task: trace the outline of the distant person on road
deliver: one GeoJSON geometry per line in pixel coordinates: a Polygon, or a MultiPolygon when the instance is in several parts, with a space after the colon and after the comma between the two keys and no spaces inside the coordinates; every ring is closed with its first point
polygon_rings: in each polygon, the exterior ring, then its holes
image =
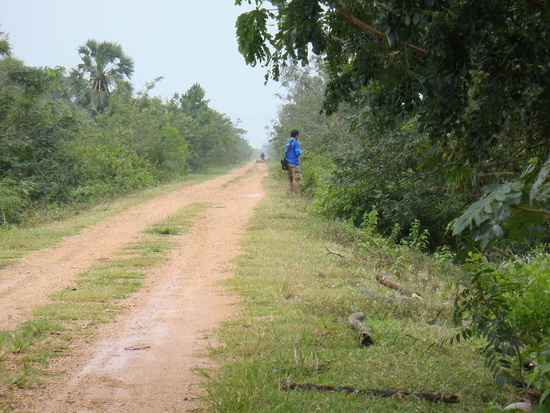
{"type": "Polygon", "coordinates": [[[286,159],[289,163],[287,173],[288,171],[289,187],[289,198],[299,197],[299,188],[298,183],[302,178],[300,167],[299,157],[303,152],[300,147],[299,138],[299,131],[295,129],[290,132],[290,139],[286,142],[285,147],[286,159]]]}
{"type": "Polygon", "coordinates": [[[265,161],[265,154],[262,152],[260,156],[260,159],[263,164],[265,161]]]}

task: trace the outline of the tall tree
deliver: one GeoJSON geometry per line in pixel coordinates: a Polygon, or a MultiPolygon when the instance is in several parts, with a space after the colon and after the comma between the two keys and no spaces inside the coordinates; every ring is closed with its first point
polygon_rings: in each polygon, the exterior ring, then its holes
{"type": "Polygon", "coordinates": [[[0,56],[6,56],[10,55],[11,51],[11,47],[9,42],[8,37],[4,32],[0,31],[0,56]]]}
{"type": "Polygon", "coordinates": [[[82,61],[71,73],[76,100],[82,106],[90,108],[94,112],[101,113],[105,110],[109,103],[109,98],[114,89],[119,88],[130,90],[131,88],[127,80],[130,80],[133,73],[133,60],[125,54],[122,48],[119,44],[110,42],[99,42],[92,39],[87,41],[85,45],[79,47],[78,51],[82,61]]]}
{"type": "Polygon", "coordinates": [[[205,92],[199,83],[195,83],[181,96],[180,100],[181,108],[189,115],[195,118],[201,110],[205,111],[208,107],[209,100],[205,99],[205,92]]]}

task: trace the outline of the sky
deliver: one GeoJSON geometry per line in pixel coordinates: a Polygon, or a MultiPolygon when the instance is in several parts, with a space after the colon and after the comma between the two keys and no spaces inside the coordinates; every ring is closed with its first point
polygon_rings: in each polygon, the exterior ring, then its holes
{"type": "Polygon", "coordinates": [[[236,126],[249,132],[244,136],[254,148],[262,148],[269,136],[266,127],[271,127],[281,101],[275,94],[285,94],[280,84],[271,80],[265,85],[265,68],[248,66],[238,51],[235,30],[236,17],[247,10],[244,6],[235,6],[232,0],[0,0],[0,31],[8,35],[13,56],[23,61],[26,66],[47,67],[64,66],[68,71],[81,62],[77,49],[91,39],[118,43],[134,61],[134,73],[131,80],[136,92],[145,89],[145,85],[160,76],[164,77],[148,94],[168,99],[175,93],[183,94],[196,82],[202,87],[211,108],[230,117],[236,126]]]}

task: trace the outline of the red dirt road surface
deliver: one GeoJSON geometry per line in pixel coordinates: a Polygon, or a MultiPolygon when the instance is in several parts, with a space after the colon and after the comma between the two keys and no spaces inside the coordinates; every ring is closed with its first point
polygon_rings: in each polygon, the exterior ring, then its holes
{"type": "Polygon", "coordinates": [[[17,395],[17,406],[20,412],[54,413],[79,412],[189,412],[197,409],[201,392],[200,379],[192,369],[214,367],[206,356],[206,346],[216,344],[210,332],[222,322],[237,313],[236,299],[218,285],[218,281],[231,276],[232,261],[240,254],[239,243],[254,208],[264,195],[261,182],[268,172],[265,164],[251,164],[222,176],[159,197],[129,209],[109,219],[84,229],[77,235],[68,237],[54,247],[30,253],[17,264],[0,272],[0,328],[9,328],[29,318],[30,311],[49,302],[49,294],[71,285],[77,274],[87,270],[99,260],[112,257],[121,247],[139,239],[143,230],[192,203],[212,203],[212,207],[204,211],[187,234],[173,236],[179,245],[170,251],[167,262],[148,271],[141,289],[123,301],[124,312],[113,321],[97,328],[97,337],[75,347],[70,356],[62,358],[51,366],[52,371],[64,371],[62,376],[48,378],[43,388],[26,390],[17,395]]]}

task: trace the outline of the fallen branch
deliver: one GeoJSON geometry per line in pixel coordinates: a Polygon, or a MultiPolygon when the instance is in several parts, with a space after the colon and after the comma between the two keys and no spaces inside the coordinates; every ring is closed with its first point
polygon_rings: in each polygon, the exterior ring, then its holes
{"type": "Polygon", "coordinates": [[[366,295],[376,297],[386,301],[401,302],[402,302],[408,299],[399,296],[397,297],[387,297],[383,295],[371,290],[364,287],[359,284],[351,284],[352,286],[362,292],[366,295]]]}
{"type": "Polygon", "coordinates": [[[376,280],[388,287],[396,290],[405,295],[413,297],[420,298],[421,300],[421,296],[416,292],[388,278],[387,276],[383,275],[377,275],[376,280]]]}
{"type": "Polygon", "coordinates": [[[357,312],[349,315],[348,321],[352,328],[360,332],[360,343],[365,346],[369,346],[373,344],[373,340],[369,330],[362,321],[364,317],[364,312],[357,312]]]}
{"type": "Polygon", "coordinates": [[[308,383],[301,383],[282,381],[277,381],[276,383],[280,388],[282,390],[303,390],[334,391],[344,391],[350,393],[361,393],[384,397],[391,397],[395,396],[400,397],[411,396],[432,401],[442,402],[451,404],[460,402],[458,396],[434,392],[409,392],[396,390],[380,389],[360,389],[349,386],[341,386],[319,385],[308,383]]]}
{"type": "Polygon", "coordinates": [[[348,258],[338,253],[331,251],[327,248],[325,246],[325,248],[327,251],[327,255],[331,255],[332,254],[338,256],[342,258],[348,258]]]}
{"type": "Polygon", "coordinates": [[[126,350],[135,351],[148,349],[151,347],[148,345],[142,345],[138,346],[126,347],[124,349],[126,350]]]}

